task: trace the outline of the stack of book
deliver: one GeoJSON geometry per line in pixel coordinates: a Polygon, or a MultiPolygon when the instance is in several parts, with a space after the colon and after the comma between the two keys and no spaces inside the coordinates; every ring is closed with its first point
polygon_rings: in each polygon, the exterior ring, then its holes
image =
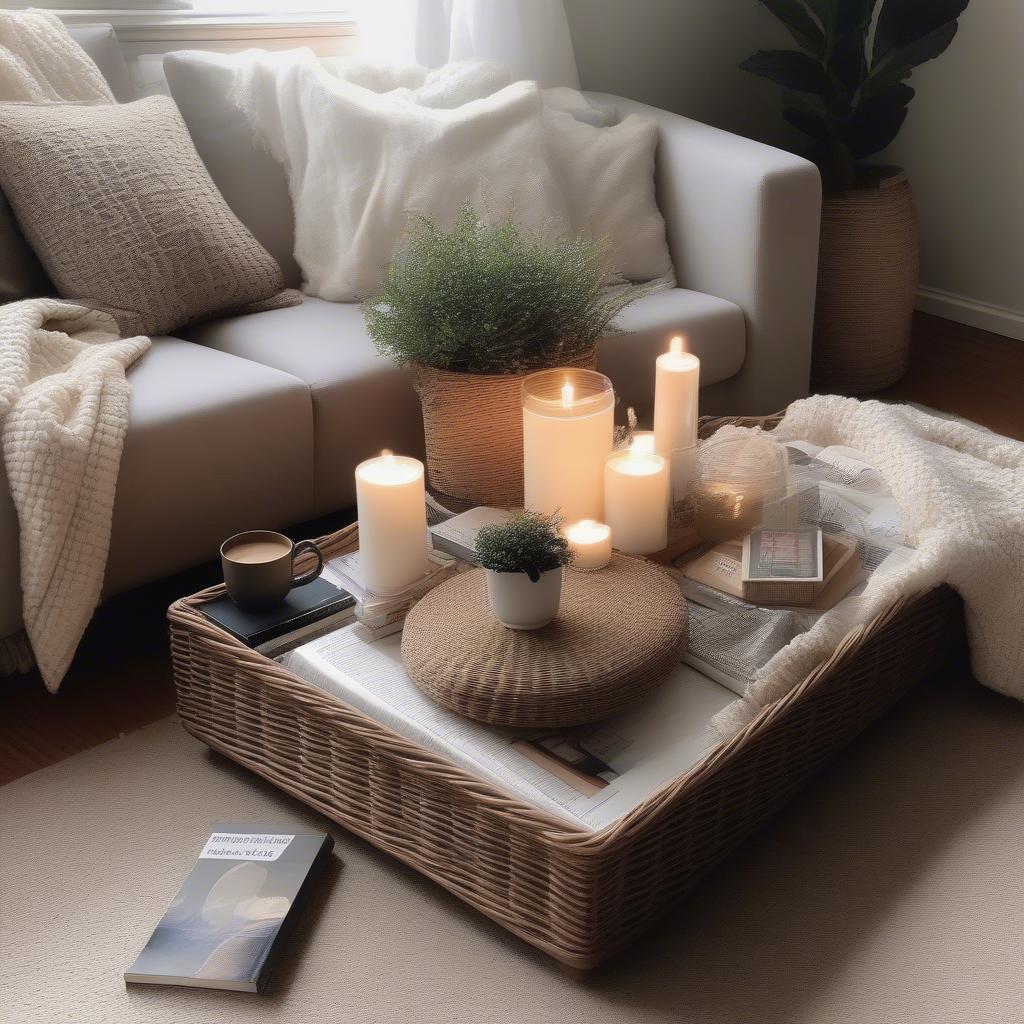
{"type": "Polygon", "coordinates": [[[686,565],[683,571],[685,577],[756,605],[809,608],[823,612],[835,605],[865,578],[855,540],[841,534],[825,534],[818,527],[800,527],[789,529],[763,528],[752,532],[742,539],[723,543],[686,565]]]}

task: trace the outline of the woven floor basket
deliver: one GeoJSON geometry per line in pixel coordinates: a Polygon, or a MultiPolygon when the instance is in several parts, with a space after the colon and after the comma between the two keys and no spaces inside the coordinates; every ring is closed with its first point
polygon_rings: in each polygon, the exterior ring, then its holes
{"type": "MultiPolygon", "coordinates": [[[[414,385],[421,402],[424,426],[428,482],[432,489],[444,495],[474,504],[510,508],[523,506],[522,375],[479,375],[451,372],[418,365],[414,367],[414,385]]],[[[593,369],[597,364],[592,352],[565,365],[593,369]]]]}
{"type": "Polygon", "coordinates": [[[884,180],[879,187],[852,190],[823,200],[811,384],[816,391],[858,394],[878,391],[898,381],[906,371],[919,268],[918,228],[909,184],[903,175],[884,180]]]}
{"type": "MultiPolygon", "coordinates": [[[[207,621],[197,610],[203,602],[224,593],[220,585],[176,603],[168,610],[179,714],[186,729],[204,742],[435,881],[515,934],[573,968],[590,969],[639,936],[733,848],[791,798],[821,767],[916,681],[945,663],[962,638],[962,606],[950,589],[942,588],[899,602],[848,637],[794,689],[726,743],[711,749],[690,771],[661,788],[613,825],[595,833],[552,817],[398,735],[245,646],[207,621]]],[[[355,526],[321,540],[328,557],[349,550],[358,542],[355,526]]],[[[704,436],[727,420],[704,422],[704,436]]]]}

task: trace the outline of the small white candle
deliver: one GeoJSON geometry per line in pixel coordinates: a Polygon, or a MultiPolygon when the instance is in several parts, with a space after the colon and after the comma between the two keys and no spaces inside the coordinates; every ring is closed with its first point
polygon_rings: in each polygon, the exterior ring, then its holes
{"type": "Polygon", "coordinates": [[[671,338],[670,351],[658,357],[656,363],[654,430],[657,453],[669,457],[675,450],[689,448],[696,444],[699,391],[700,360],[694,355],[685,351],[682,336],[671,338]]]}
{"type": "Polygon", "coordinates": [[[543,514],[559,513],[565,522],[602,518],[604,462],[613,445],[614,423],[614,391],[607,377],[590,370],[564,368],[537,372],[524,379],[523,392],[524,503],[527,508],[543,514]]]}
{"type": "Polygon", "coordinates": [[[397,592],[419,579],[428,569],[424,477],[424,465],[417,459],[395,455],[386,449],[381,455],[360,463],[355,471],[359,533],[359,565],[363,583],[370,592],[381,595],[397,592]]]}
{"type": "Polygon", "coordinates": [[[605,470],[605,518],[611,529],[615,548],[627,554],[649,554],[664,549],[668,542],[669,471],[667,459],[660,455],[631,448],[612,454],[607,460],[605,470]]]}
{"type": "Polygon", "coordinates": [[[587,519],[569,525],[563,530],[574,556],[573,567],[586,570],[595,570],[604,567],[610,560],[612,551],[611,530],[608,525],[587,519]]]}

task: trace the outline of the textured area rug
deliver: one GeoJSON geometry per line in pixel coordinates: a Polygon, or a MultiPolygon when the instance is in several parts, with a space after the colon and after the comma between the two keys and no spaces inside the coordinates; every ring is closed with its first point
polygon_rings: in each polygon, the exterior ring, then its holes
{"type": "Polygon", "coordinates": [[[1019,868],[1024,853],[1024,707],[953,676],[917,689],[769,827],[725,863],[664,925],[601,973],[581,983],[441,890],[205,748],[170,718],[0,788],[0,1020],[12,1022],[225,1024],[286,1021],[290,1024],[463,1024],[639,1024],[643,1022],[792,1024],[908,1022],[992,1024],[1024,1019],[1024,885],[1019,868]],[[190,867],[215,820],[320,824],[337,837],[335,864],[322,881],[265,996],[165,988],[125,988],[121,978],[190,867]]]}

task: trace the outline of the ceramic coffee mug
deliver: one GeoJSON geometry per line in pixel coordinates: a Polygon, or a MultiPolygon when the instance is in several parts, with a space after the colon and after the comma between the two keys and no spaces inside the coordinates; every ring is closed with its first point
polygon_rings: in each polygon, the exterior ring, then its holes
{"type": "Polygon", "coordinates": [[[305,540],[295,544],[283,534],[272,531],[257,530],[240,533],[228,538],[220,548],[224,578],[228,593],[238,607],[250,611],[268,610],[281,603],[292,588],[308,584],[320,576],[324,562],[322,554],[314,542],[305,540]],[[296,577],[293,570],[293,560],[304,551],[313,551],[317,560],[316,567],[296,577]]]}

